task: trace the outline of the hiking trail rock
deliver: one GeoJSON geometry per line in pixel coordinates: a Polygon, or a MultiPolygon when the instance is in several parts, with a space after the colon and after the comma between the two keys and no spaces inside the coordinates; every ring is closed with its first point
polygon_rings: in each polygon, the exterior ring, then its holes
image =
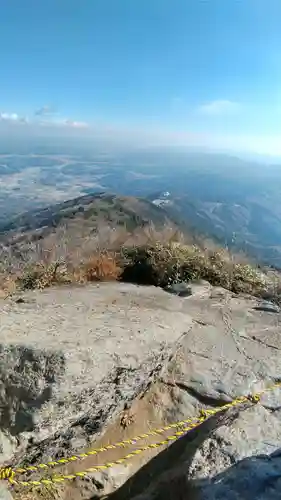
{"type": "MultiPolygon", "coordinates": [[[[174,295],[158,288],[119,283],[111,283],[72,288],[64,287],[24,293],[20,302],[1,300],[0,389],[0,455],[2,463],[35,464],[81,452],[109,439],[113,441],[142,432],[147,427],[159,426],[198,415],[201,408],[217,407],[239,396],[262,391],[281,379],[281,346],[280,311],[263,310],[264,303],[252,297],[237,295],[204,282],[188,284],[190,292],[187,296],[174,295]],[[118,424],[120,413],[132,411],[129,429],[122,430],[118,424]]],[[[113,467],[103,473],[92,473],[88,482],[80,480],[65,489],[66,498],[71,486],[77,498],[101,498],[107,495],[110,500],[202,499],[239,498],[275,499],[280,491],[281,407],[281,389],[264,393],[258,405],[245,404],[213,417],[166,449],[133,459],[130,463],[113,467]]],[[[103,454],[96,463],[112,462],[116,457],[103,454]]],[[[80,470],[93,465],[88,459],[78,464],[80,470]]],[[[116,459],[126,454],[126,450],[119,449],[116,459]]]]}

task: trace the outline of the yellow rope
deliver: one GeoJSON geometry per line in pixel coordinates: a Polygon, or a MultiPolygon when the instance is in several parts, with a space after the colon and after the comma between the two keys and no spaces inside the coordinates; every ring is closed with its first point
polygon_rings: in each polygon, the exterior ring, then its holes
{"type": "Polygon", "coordinates": [[[78,477],[84,477],[89,473],[107,469],[115,465],[118,465],[148,450],[154,449],[166,445],[180,437],[192,429],[198,426],[212,415],[247,402],[254,404],[258,403],[264,393],[271,391],[278,387],[281,387],[281,382],[278,382],[258,393],[247,396],[242,396],[222,406],[210,409],[201,409],[200,416],[170,424],[161,428],[155,429],[143,434],[141,434],[133,438],[112,444],[83,453],[66,458],[39,464],[40,465],[13,469],[10,467],[0,469],[0,479],[8,480],[10,484],[26,486],[33,485],[37,486],[60,482],[70,479],[74,479],[78,477]],[[120,447],[125,447],[135,443],[140,440],[163,433],[170,429],[181,427],[184,429],[178,431],[164,440],[157,443],[147,445],[137,449],[120,459],[115,461],[96,466],[74,474],[54,476],[48,479],[43,479],[36,481],[19,481],[15,479],[15,475],[30,472],[35,472],[43,469],[45,470],[51,467],[64,465],[91,456],[120,447]],[[187,424],[190,424],[186,427],[183,427],[187,424]]]}

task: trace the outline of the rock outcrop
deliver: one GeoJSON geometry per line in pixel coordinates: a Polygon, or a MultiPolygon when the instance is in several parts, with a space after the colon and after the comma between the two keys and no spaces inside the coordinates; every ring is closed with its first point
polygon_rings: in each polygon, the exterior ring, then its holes
{"type": "MultiPolygon", "coordinates": [[[[25,293],[20,301],[13,299],[1,301],[0,390],[0,462],[7,464],[33,465],[84,451],[90,448],[131,437],[150,428],[198,415],[200,409],[220,406],[239,396],[262,391],[281,379],[281,332],[279,311],[251,297],[237,295],[202,282],[189,285],[188,294],[174,295],[158,288],[112,283],[73,288],[59,288],[25,293]]],[[[234,500],[256,498],[260,500],[280,498],[281,446],[281,389],[264,393],[258,404],[246,403],[217,414],[167,448],[143,453],[123,465],[114,466],[104,472],[90,474],[87,481],[82,479],[66,484],[61,496],[72,494],[74,498],[108,498],[112,500],[219,499],[226,497],[234,500]]],[[[71,464],[52,472],[63,473],[83,470],[98,463],[112,462],[128,453],[125,449],[120,449],[71,464]]],[[[154,443],[175,432],[171,430],[149,440],[154,443]]],[[[128,449],[146,444],[142,441],[128,449]]]]}

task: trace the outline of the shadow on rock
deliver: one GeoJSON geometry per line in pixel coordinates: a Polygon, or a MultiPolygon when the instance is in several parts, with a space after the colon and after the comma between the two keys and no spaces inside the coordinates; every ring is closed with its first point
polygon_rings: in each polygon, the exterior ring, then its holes
{"type": "Polygon", "coordinates": [[[32,431],[34,428],[33,416],[35,411],[52,398],[52,386],[55,382],[58,376],[62,375],[65,370],[65,361],[62,353],[43,351],[20,345],[6,345],[0,344],[0,405],[1,409],[0,420],[0,428],[6,430],[12,435],[16,436],[22,432],[27,431],[32,431]]]}
{"type": "Polygon", "coordinates": [[[193,480],[193,489],[198,495],[194,497],[202,500],[220,500],[224,499],[237,500],[276,500],[281,498],[281,448],[270,455],[259,455],[243,459],[216,476],[210,479],[198,480],[193,480]]]}
{"type": "MultiPolygon", "coordinates": [[[[144,466],[122,486],[117,490],[105,498],[109,500],[192,500],[196,499],[195,492],[192,481],[188,480],[186,471],[189,471],[195,452],[202,444],[206,438],[210,436],[213,431],[222,425],[229,425],[238,417],[239,411],[234,408],[226,413],[218,414],[210,418],[198,427],[189,432],[182,438],[178,440],[151,460],[144,466]]],[[[100,497],[93,496],[90,500],[95,500],[100,497]]]]}
{"type": "MultiPolygon", "coordinates": [[[[234,411],[230,414],[218,415],[211,418],[200,426],[189,433],[158,455],[143,467],[120,488],[105,498],[109,500],[223,500],[276,500],[281,498],[281,449],[269,455],[260,455],[244,459],[234,464],[211,478],[197,479],[193,464],[195,452],[212,433],[217,428],[223,425],[230,425],[239,413],[234,411]]],[[[212,460],[212,457],[208,457],[208,461],[212,460]]],[[[93,500],[98,497],[92,497],[93,500]]]]}

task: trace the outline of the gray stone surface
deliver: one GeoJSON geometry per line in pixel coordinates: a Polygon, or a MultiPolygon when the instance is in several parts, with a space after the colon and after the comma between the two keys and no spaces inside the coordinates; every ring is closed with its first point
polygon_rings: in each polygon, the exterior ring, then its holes
{"type": "MultiPolygon", "coordinates": [[[[263,500],[280,498],[281,446],[281,389],[264,393],[259,404],[239,408],[233,418],[224,418],[210,429],[211,423],[202,424],[194,438],[190,435],[157,456],[115,493],[110,496],[110,500],[124,500],[128,498],[135,500],[219,500],[223,498],[249,500],[253,498],[263,500]]],[[[169,419],[176,420],[194,414],[203,406],[218,406],[238,396],[264,390],[281,378],[281,339],[280,316],[255,309],[255,299],[240,297],[220,289],[212,289],[209,297],[191,297],[182,304],[195,320],[193,328],[183,337],[180,349],[164,374],[163,382],[174,386],[174,406],[166,409],[169,419]]]]}
{"type": "MultiPolygon", "coordinates": [[[[174,296],[156,288],[114,283],[86,287],[53,289],[24,294],[24,303],[1,301],[0,402],[5,411],[1,415],[1,429],[9,443],[1,458],[23,463],[37,463],[50,457],[66,455],[82,450],[111,424],[118,413],[156,380],[171,392],[172,402],[163,401],[162,411],[167,423],[198,414],[201,408],[218,406],[239,396],[266,389],[281,378],[281,314],[256,309],[260,303],[257,299],[237,295],[204,283],[192,284],[192,295],[188,297],[174,296]]],[[[280,498],[281,389],[264,393],[258,405],[245,405],[222,416],[214,417],[190,434],[161,453],[130,478],[131,468],[112,468],[108,474],[114,484],[125,484],[109,496],[110,500],[220,499],[226,497],[232,500],[254,498],[260,500],[280,498]]],[[[105,493],[94,491],[97,499],[105,493]]]]}
{"type": "Polygon", "coordinates": [[[165,288],[165,292],[166,291],[169,293],[182,297],[187,297],[192,295],[192,291],[190,286],[186,283],[182,282],[184,283],[175,283],[165,288]]]}
{"type": "MultiPolygon", "coordinates": [[[[192,327],[192,319],[181,308],[180,300],[159,289],[113,283],[86,287],[52,289],[25,293],[23,304],[4,300],[0,304],[1,309],[0,380],[0,402],[3,409],[0,418],[1,428],[9,432],[19,440],[19,450],[24,450],[30,440],[37,442],[45,439],[46,457],[56,453],[56,446],[60,451],[67,438],[67,453],[75,441],[82,448],[87,444],[89,436],[102,430],[103,424],[120,410],[150,383],[174,350],[181,336],[192,327]],[[68,429],[75,424],[76,428],[68,429]],[[52,444],[48,444],[49,437],[52,444]]],[[[6,452],[4,459],[9,459],[10,455],[6,452]]]]}
{"type": "MultiPolygon", "coordinates": [[[[149,462],[133,476],[119,489],[108,496],[108,500],[124,500],[129,498],[133,500],[222,500],[226,498],[233,500],[276,500],[280,498],[281,473],[281,451],[275,442],[275,451],[269,451],[269,445],[262,440],[261,445],[265,453],[259,451],[258,442],[260,435],[258,426],[254,432],[254,424],[263,423],[263,408],[259,417],[259,407],[254,407],[255,418],[250,435],[247,428],[253,416],[253,409],[249,408],[242,411],[244,421],[239,421],[242,412],[230,412],[222,416],[212,417],[198,429],[191,432],[162,452],[149,462]],[[247,451],[247,441],[249,437],[252,442],[247,451]],[[254,434],[256,440],[254,444],[254,434]]],[[[271,422],[267,420],[264,432],[269,431],[271,439],[274,435],[274,429],[270,433],[269,428],[271,422]]],[[[277,440],[280,435],[280,422],[278,422],[277,440]]]]}
{"type": "Polygon", "coordinates": [[[268,301],[264,301],[266,302],[263,302],[254,308],[257,310],[259,310],[267,312],[279,313],[280,311],[280,307],[277,305],[268,301]]]}
{"type": "Polygon", "coordinates": [[[207,281],[199,280],[196,282],[191,281],[187,282],[174,283],[168,287],[164,290],[170,293],[176,295],[180,297],[198,296],[202,297],[205,296],[209,296],[212,287],[207,281]]]}

